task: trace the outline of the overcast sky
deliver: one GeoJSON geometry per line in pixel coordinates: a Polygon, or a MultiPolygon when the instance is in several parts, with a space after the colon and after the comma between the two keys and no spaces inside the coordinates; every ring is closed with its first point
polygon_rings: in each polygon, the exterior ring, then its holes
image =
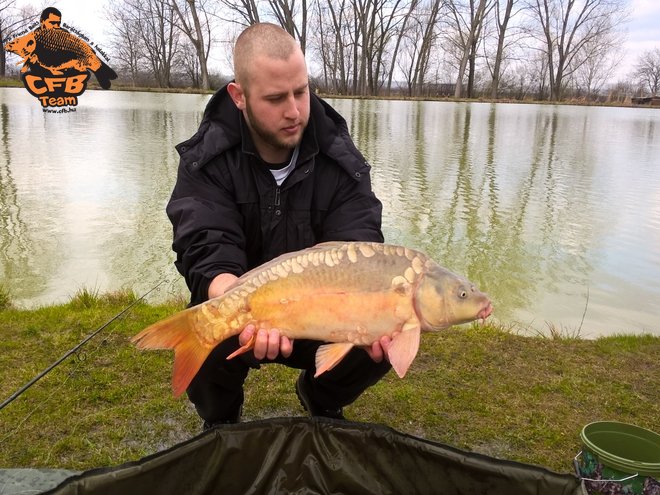
{"type": "MultiPolygon", "coordinates": [[[[618,77],[623,77],[631,71],[638,56],[645,51],[656,47],[660,48],[660,0],[631,0],[632,13],[629,22],[626,26],[627,40],[624,46],[624,58],[617,74],[618,77]]],[[[104,46],[107,38],[105,31],[111,28],[103,13],[103,8],[107,0],[55,0],[51,3],[62,11],[63,21],[81,30],[104,49],[107,54],[111,47],[104,46]]],[[[23,0],[19,0],[20,3],[36,3],[23,0]]]]}

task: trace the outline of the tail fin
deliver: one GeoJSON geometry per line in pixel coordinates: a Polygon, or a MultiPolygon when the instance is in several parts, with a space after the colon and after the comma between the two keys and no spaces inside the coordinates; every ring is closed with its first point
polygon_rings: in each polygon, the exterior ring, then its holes
{"type": "Polygon", "coordinates": [[[201,343],[190,329],[189,318],[190,310],[184,310],[166,319],[153,324],[134,336],[131,340],[139,349],[174,349],[175,353],[172,381],[173,396],[177,397],[184,392],[210,353],[212,348],[201,343]]]}
{"type": "Polygon", "coordinates": [[[110,81],[117,78],[116,72],[105,63],[101,60],[101,65],[98,70],[95,71],[95,75],[100,85],[104,89],[109,89],[111,85],[110,81]]]}

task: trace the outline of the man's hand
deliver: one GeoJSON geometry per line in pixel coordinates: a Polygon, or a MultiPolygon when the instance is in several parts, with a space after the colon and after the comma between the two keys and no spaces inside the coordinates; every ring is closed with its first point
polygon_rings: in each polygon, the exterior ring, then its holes
{"type": "Polygon", "coordinates": [[[379,363],[385,359],[387,359],[387,352],[392,340],[390,336],[382,336],[380,339],[372,343],[371,347],[366,347],[364,348],[374,362],[379,363]]]}
{"type": "MultiPolygon", "coordinates": [[[[268,330],[262,329],[257,330],[253,324],[247,326],[239,335],[239,345],[244,346],[256,335],[253,351],[256,359],[261,360],[265,358],[274,359],[280,354],[285,357],[289,357],[293,349],[293,341],[285,336],[281,335],[278,329],[272,329],[268,330]]],[[[235,281],[238,277],[229,273],[221,273],[212,280],[208,290],[208,297],[211,299],[222,295],[235,281]]]]}
{"type": "Polygon", "coordinates": [[[270,360],[274,359],[280,354],[285,358],[291,355],[293,348],[293,341],[280,333],[279,329],[272,329],[268,330],[262,329],[257,330],[255,326],[250,323],[239,335],[239,344],[242,346],[246,344],[256,335],[253,352],[256,359],[261,360],[267,357],[270,360]]]}
{"type": "Polygon", "coordinates": [[[211,282],[208,289],[208,298],[212,299],[221,295],[225,293],[227,289],[233,284],[238,277],[232,274],[228,273],[221,273],[214,278],[211,282]]]}

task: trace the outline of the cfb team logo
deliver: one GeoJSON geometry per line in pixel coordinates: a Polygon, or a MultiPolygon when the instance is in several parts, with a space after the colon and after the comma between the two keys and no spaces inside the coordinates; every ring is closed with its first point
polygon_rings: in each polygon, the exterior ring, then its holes
{"type": "Polygon", "coordinates": [[[117,78],[117,74],[98,56],[86,37],[80,33],[80,37],[72,33],[75,29],[65,24],[66,29],[61,26],[61,12],[52,6],[42,11],[39,25],[32,30],[13,39],[4,46],[6,50],[22,58],[21,78],[26,89],[40,101],[44,111],[60,110],[68,112],[67,107],[75,107],[78,103],[78,97],[85,91],[91,71],[95,76],[103,90],[110,88],[112,80],[117,78]]]}

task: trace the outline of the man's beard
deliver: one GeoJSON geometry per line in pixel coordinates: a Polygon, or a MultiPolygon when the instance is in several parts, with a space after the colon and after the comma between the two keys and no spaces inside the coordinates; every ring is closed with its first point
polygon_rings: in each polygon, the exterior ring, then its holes
{"type": "Polygon", "coordinates": [[[277,134],[266,129],[252,111],[250,105],[246,101],[246,111],[248,119],[248,123],[251,129],[262,141],[276,149],[285,150],[290,150],[295,148],[301,141],[303,132],[306,126],[307,122],[301,122],[301,127],[298,137],[293,141],[286,141],[279,138],[277,134]]]}

